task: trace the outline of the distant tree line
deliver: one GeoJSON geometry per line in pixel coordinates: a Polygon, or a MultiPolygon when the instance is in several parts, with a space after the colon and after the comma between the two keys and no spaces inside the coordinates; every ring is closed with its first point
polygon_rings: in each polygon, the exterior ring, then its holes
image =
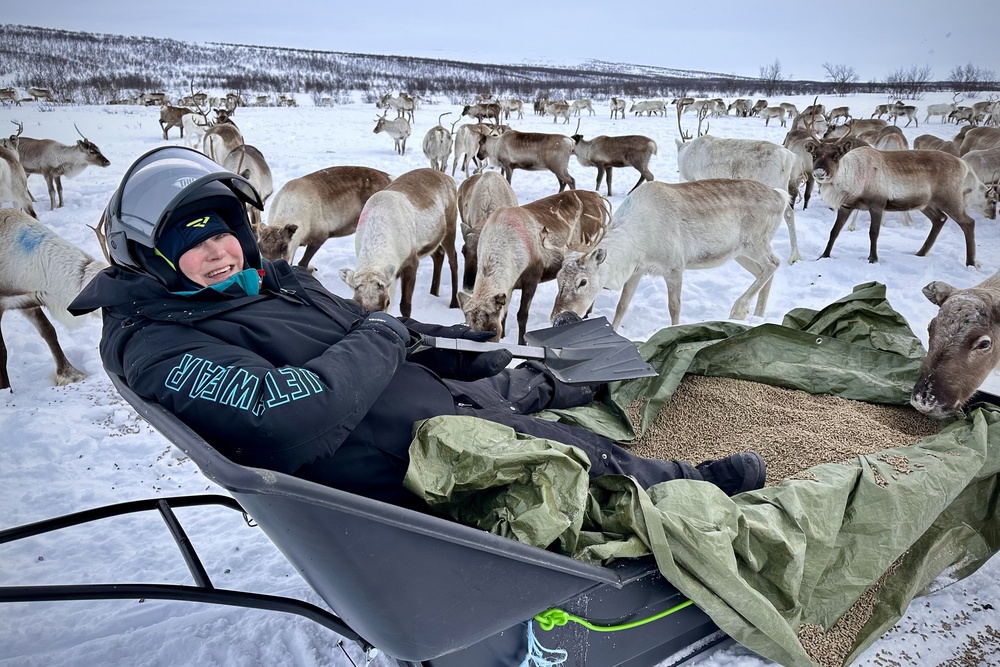
{"type": "Polygon", "coordinates": [[[256,94],[300,93],[346,101],[349,91],[360,91],[365,99],[400,90],[423,96],[445,96],[457,103],[483,93],[532,99],[542,96],[570,99],[583,97],[670,98],[675,97],[813,95],[876,93],[907,99],[919,99],[924,93],[936,91],[970,92],[1000,90],[994,72],[970,64],[954,68],[947,80],[934,81],[929,67],[900,68],[880,81],[862,82],[852,66],[824,63],[824,81],[792,80],[784,75],[780,61],[761,67],[759,78],[623,65],[618,72],[611,63],[594,63],[594,67],[568,68],[473,63],[401,56],[358,54],[217,43],[192,43],[175,40],[87,33],[14,25],[0,25],[0,75],[16,87],[42,86],[51,89],[58,98],[83,103],[99,103],[132,98],[146,92],[164,92],[177,97],[195,90],[243,91],[256,94]]]}

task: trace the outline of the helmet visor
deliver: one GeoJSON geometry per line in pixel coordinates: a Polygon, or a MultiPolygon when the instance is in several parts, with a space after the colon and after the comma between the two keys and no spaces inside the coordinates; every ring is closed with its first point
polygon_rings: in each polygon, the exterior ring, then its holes
{"type": "Polygon", "coordinates": [[[259,195],[248,181],[234,173],[227,171],[211,159],[196,151],[181,147],[166,147],[148,153],[133,164],[111,204],[111,213],[119,219],[128,239],[148,247],[154,247],[162,230],[162,225],[177,207],[183,204],[188,196],[205,183],[218,181],[227,186],[244,202],[263,209],[259,195]]]}

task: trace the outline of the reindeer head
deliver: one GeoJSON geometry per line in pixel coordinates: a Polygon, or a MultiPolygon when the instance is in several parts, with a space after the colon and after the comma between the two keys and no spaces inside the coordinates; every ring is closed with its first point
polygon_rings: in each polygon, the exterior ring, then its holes
{"type": "Polygon", "coordinates": [[[459,304],[465,316],[465,322],[473,332],[492,331],[496,333],[492,341],[499,341],[504,335],[504,321],[506,317],[507,304],[508,300],[506,294],[499,293],[483,298],[468,294],[464,292],[458,292],[459,304]]]}
{"type": "Polygon", "coordinates": [[[353,299],[369,312],[380,311],[387,311],[390,307],[393,286],[396,270],[396,266],[388,265],[379,270],[368,268],[363,268],[357,271],[349,269],[340,269],[340,276],[344,282],[350,286],[354,292],[353,299]]]}
{"type": "Polygon", "coordinates": [[[597,279],[598,267],[606,260],[606,252],[602,247],[586,253],[568,253],[556,277],[558,292],[550,318],[551,319],[563,311],[572,311],[583,318],[590,311],[602,287],[597,279]]]}
{"type": "Polygon", "coordinates": [[[258,230],[258,246],[263,257],[270,261],[281,259],[291,262],[292,258],[289,252],[292,240],[299,226],[295,224],[286,224],[281,226],[261,226],[258,230]]]}

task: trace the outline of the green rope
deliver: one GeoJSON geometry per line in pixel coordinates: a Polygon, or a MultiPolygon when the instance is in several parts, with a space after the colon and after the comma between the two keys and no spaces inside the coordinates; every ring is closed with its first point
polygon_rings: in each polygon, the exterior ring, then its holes
{"type": "Polygon", "coordinates": [[[614,632],[634,628],[652,622],[681,610],[693,604],[691,600],[686,601],[652,616],[622,624],[606,626],[596,625],[584,619],[557,608],[550,609],[533,617],[538,623],[540,628],[546,631],[550,631],[557,626],[563,626],[571,621],[579,624],[593,631],[600,632],[614,632]]]}

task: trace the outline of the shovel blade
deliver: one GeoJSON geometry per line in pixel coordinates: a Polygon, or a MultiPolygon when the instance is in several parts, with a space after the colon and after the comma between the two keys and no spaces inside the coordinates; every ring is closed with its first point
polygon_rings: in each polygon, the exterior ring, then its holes
{"type": "Polygon", "coordinates": [[[605,317],[585,319],[579,322],[528,332],[524,336],[528,343],[545,349],[544,363],[559,380],[570,384],[587,384],[609,382],[658,375],[654,368],[641,358],[635,343],[616,333],[605,317]]]}

